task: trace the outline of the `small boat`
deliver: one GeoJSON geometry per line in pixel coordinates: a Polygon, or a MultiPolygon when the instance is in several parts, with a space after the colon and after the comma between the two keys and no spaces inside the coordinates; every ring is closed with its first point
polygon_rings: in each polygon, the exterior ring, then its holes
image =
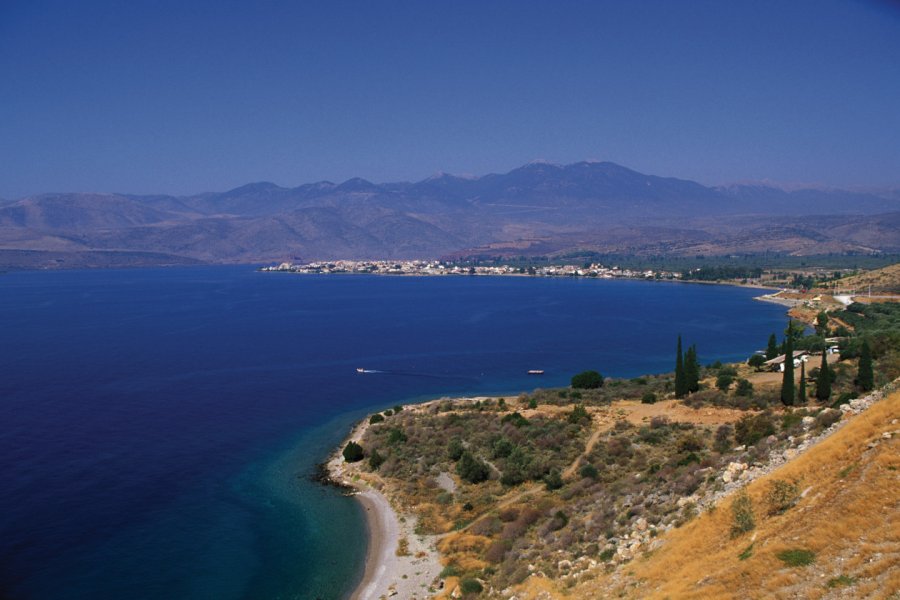
{"type": "Polygon", "coordinates": [[[535,369],[533,370],[529,370],[527,373],[530,375],[542,375],[544,374],[544,370],[535,369]]]}
{"type": "Polygon", "coordinates": [[[358,373],[364,373],[366,372],[365,369],[361,368],[357,368],[356,371],[358,373]]]}

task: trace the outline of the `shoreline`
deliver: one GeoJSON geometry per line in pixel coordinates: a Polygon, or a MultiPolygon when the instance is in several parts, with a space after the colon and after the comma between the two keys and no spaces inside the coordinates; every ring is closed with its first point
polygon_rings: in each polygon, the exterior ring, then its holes
{"type": "MultiPolygon", "coordinates": [[[[359,468],[364,461],[348,464],[343,458],[342,451],[348,442],[360,440],[369,427],[368,416],[354,426],[350,433],[332,453],[323,465],[326,477],[324,483],[337,486],[347,490],[361,506],[366,519],[367,541],[365,564],[362,577],[348,597],[351,600],[377,600],[383,597],[394,597],[412,600],[430,598],[438,591],[434,586],[442,569],[436,545],[439,536],[421,535],[416,533],[416,517],[393,502],[381,478],[359,468]],[[401,540],[405,540],[405,548],[400,549],[401,540]]],[[[404,410],[419,411],[447,398],[439,398],[410,406],[404,410]]]]}
{"type": "MultiPolygon", "coordinates": [[[[416,535],[416,516],[392,500],[388,487],[378,475],[361,469],[365,461],[346,463],[341,452],[350,440],[359,443],[368,428],[370,415],[366,415],[362,420],[353,425],[350,432],[321,465],[320,483],[341,488],[361,505],[366,520],[367,542],[365,562],[361,579],[347,597],[351,600],[377,600],[384,597],[395,597],[413,600],[429,598],[440,592],[439,576],[443,568],[436,546],[442,536],[416,535]],[[400,540],[405,540],[409,551],[398,555],[400,540]]],[[[790,308],[795,302],[772,297],[783,290],[765,286],[718,282],[684,281],[669,281],[669,283],[694,283],[763,289],[773,292],[752,299],[775,303],[790,308]]],[[[496,397],[488,396],[471,396],[449,397],[445,396],[403,406],[405,411],[422,412],[440,401],[473,402],[496,397]]],[[[417,275],[426,277],[435,275],[417,275]]]]}
{"type": "Polygon", "coordinates": [[[362,580],[350,596],[352,600],[373,600],[379,597],[379,583],[384,580],[390,565],[390,556],[396,553],[398,540],[400,539],[397,519],[385,497],[379,493],[368,490],[354,494],[355,499],[360,503],[365,512],[368,537],[365,565],[362,580]]]}

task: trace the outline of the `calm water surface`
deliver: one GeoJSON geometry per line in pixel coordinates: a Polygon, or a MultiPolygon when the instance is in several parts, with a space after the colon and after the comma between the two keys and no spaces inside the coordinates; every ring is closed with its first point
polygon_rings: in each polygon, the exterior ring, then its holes
{"type": "Polygon", "coordinates": [[[514,393],[540,386],[564,385],[573,373],[591,368],[616,377],[671,370],[677,333],[697,344],[702,362],[743,359],[786,325],[782,307],[753,301],[754,289],[632,281],[466,277],[408,278],[266,274],[239,267],[179,269],[13,273],[0,276],[0,590],[0,598],[73,599],[103,598],[326,599],[342,597],[358,579],[365,552],[365,525],[357,504],[307,480],[312,469],[343,438],[352,422],[370,410],[446,394],[514,393]],[[528,369],[545,369],[539,380],[525,374],[528,369]],[[384,371],[358,376],[356,367],[384,371]]]}

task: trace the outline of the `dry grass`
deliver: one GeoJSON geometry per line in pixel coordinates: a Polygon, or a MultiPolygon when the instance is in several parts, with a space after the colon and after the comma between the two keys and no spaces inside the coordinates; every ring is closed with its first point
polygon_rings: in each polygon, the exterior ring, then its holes
{"type": "Polygon", "coordinates": [[[717,425],[736,422],[748,412],[735,409],[718,407],[704,407],[698,410],[691,408],[676,400],[664,400],[653,404],[644,404],[634,401],[620,401],[615,403],[615,408],[621,411],[626,420],[636,426],[648,424],[653,417],[664,416],[672,422],[692,423],[696,425],[717,425]]]}
{"type": "Polygon", "coordinates": [[[837,282],[837,287],[841,289],[852,289],[861,293],[867,292],[870,285],[873,293],[877,292],[900,293],[900,264],[895,264],[886,267],[842,279],[837,282]]]}
{"type": "Polygon", "coordinates": [[[446,565],[451,564],[456,565],[461,572],[477,571],[489,565],[481,558],[491,542],[491,538],[459,532],[449,534],[438,543],[438,549],[441,555],[442,563],[446,565]]]}
{"type": "Polygon", "coordinates": [[[898,433],[884,440],[882,433],[900,431],[900,391],[854,419],[833,436],[775,472],[746,486],[756,511],[757,529],[731,540],[731,500],[667,536],[666,544],[647,560],[637,560],[624,570],[634,572],[625,582],[606,577],[578,588],[577,597],[592,598],[610,595],[633,598],[824,598],[848,593],[848,597],[892,598],[900,592],[900,459],[898,433]],[[770,479],[797,480],[804,496],[784,514],[768,516],[763,509],[770,479]],[[781,552],[800,549],[815,553],[815,561],[809,566],[788,566],[776,556],[781,552]],[[843,577],[852,584],[828,588],[828,581],[843,577]],[[752,555],[741,560],[740,555],[753,542],[752,555]]]}

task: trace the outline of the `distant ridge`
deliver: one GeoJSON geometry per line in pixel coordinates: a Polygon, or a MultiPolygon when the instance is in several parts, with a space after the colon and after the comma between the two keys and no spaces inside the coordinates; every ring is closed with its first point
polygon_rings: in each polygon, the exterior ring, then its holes
{"type": "MultiPolygon", "coordinates": [[[[290,259],[437,257],[441,256],[549,254],[581,249],[636,254],[708,255],[772,251],[799,254],[834,252],[892,252],[900,250],[900,192],[806,188],[793,190],[758,183],[708,187],[689,180],[644,174],[608,161],[584,161],[566,165],[534,161],[503,174],[463,177],[442,172],[417,182],[374,183],[358,177],[337,184],[324,181],[292,187],[257,181],[226,191],[187,196],[67,193],[45,194],[0,203],[0,250],[70,253],[76,266],[78,253],[141,253],[141,265],[154,255],[166,256],[168,262],[267,262],[290,259]]],[[[15,267],[15,253],[0,254],[1,266],[15,267]]]]}

